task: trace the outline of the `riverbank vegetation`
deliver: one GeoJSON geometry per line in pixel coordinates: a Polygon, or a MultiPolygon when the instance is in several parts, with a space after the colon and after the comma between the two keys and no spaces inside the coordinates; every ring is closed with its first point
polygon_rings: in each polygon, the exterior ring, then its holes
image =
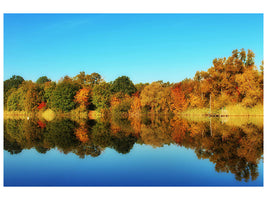
{"type": "Polygon", "coordinates": [[[243,49],[233,51],[231,56],[227,58],[217,58],[213,60],[213,65],[206,71],[197,71],[193,79],[187,78],[180,82],[176,83],[172,83],[160,81],[149,83],[143,83],[133,84],[129,77],[125,76],[119,77],[113,81],[109,82],[104,81],[101,75],[97,73],[88,74],[81,72],[77,75],[73,77],[65,76],[56,82],[52,81],[47,76],[42,76],[35,82],[28,80],[24,80],[23,77],[14,75],[9,79],[4,81],[4,106],[5,116],[7,116],[18,113],[26,115],[30,113],[38,113],[50,109],[61,115],[70,115],[74,117],[83,118],[88,116],[89,111],[94,110],[94,116],[100,116],[105,117],[110,114],[113,116],[119,115],[123,118],[127,118],[140,117],[141,114],[156,114],[163,113],[167,114],[171,113],[175,115],[183,114],[190,115],[217,114],[226,115],[263,115],[263,61],[261,66],[257,67],[254,62],[254,53],[250,50],[246,51],[243,49]]]}

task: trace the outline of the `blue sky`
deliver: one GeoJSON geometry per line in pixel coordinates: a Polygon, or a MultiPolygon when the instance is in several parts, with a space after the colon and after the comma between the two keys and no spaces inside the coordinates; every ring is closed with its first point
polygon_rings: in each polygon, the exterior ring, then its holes
{"type": "Polygon", "coordinates": [[[81,71],[85,71],[88,75],[94,72],[101,74],[106,81],[112,81],[123,75],[129,76],[134,83],[145,82],[151,82],[159,80],[174,82],[179,82],[186,78],[192,78],[197,70],[206,70],[212,66],[212,59],[222,57],[229,57],[233,49],[251,49],[256,55],[255,61],[257,66],[261,64],[263,57],[263,14],[257,14],[4,14],[4,81],[14,75],[20,75],[26,80],[36,81],[39,77],[45,75],[55,81],[66,75],[73,77],[81,71]]]}

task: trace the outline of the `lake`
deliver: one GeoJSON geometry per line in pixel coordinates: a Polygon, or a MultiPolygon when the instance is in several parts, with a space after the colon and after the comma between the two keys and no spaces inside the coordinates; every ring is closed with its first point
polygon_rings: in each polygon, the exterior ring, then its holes
{"type": "Polygon", "coordinates": [[[263,117],[249,118],[245,117],[219,118],[186,118],[162,116],[142,116],[130,120],[126,119],[95,120],[74,120],[62,118],[47,122],[42,119],[32,119],[28,120],[18,119],[4,119],[4,186],[263,186],[263,117]]]}

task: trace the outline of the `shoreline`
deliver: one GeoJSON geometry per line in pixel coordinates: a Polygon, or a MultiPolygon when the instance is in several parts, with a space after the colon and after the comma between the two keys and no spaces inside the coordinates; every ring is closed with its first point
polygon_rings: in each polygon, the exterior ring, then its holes
{"type": "MultiPolygon", "coordinates": [[[[215,117],[213,118],[220,117],[226,117],[224,118],[231,117],[264,117],[264,114],[221,114],[193,113],[179,113],[177,114],[172,114],[175,116],[187,116],[210,117],[215,117]]],[[[17,118],[37,117],[41,115],[41,113],[39,112],[34,112],[16,111],[4,111],[3,114],[4,119],[13,118],[19,117],[17,118]]],[[[71,112],[69,113],[67,113],[55,112],[57,116],[64,117],[71,117],[69,116],[75,117],[80,117],[79,113],[74,116],[73,116],[71,112]]],[[[88,119],[97,119],[97,112],[95,111],[88,111],[88,113],[87,115],[88,119]]],[[[155,116],[164,115],[162,114],[166,115],[166,113],[146,113],[145,115],[153,115],[155,116]]],[[[172,113],[167,114],[168,115],[172,113]]],[[[139,114],[142,115],[144,114],[139,114]]]]}

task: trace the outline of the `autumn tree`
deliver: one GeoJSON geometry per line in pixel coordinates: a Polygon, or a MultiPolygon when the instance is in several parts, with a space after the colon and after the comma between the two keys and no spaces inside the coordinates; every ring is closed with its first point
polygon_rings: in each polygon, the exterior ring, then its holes
{"type": "Polygon", "coordinates": [[[111,96],[110,105],[111,105],[110,109],[113,117],[126,118],[128,117],[128,111],[130,110],[131,104],[132,99],[131,99],[129,95],[122,92],[117,92],[111,96]]]}
{"type": "MultiPolygon", "coordinates": [[[[235,103],[242,102],[242,104],[250,107],[255,105],[259,102],[262,102],[263,96],[263,92],[262,88],[263,84],[260,74],[256,69],[254,61],[255,54],[249,49],[247,53],[244,49],[239,50],[233,50],[231,56],[227,58],[217,58],[213,60],[213,66],[209,68],[207,72],[197,72],[195,75],[193,85],[193,90],[185,92],[186,100],[190,95],[190,106],[196,107],[200,107],[208,104],[210,97],[213,97],[213,100],[215,107],[213,108],[218,109],[226,105],[235,103]],[[200,96],[202,103],[198,105],[200,100],[200,96]]],[[[188,88],[188,82],[186,87],[184,88],[188,88]]]]}
{"type": "Polygon", "coordinates": [[[187,79],[184,79],[181,83],[181,87],[183,94],[184,92],[185,98],[187,101],[189,98],[189,96],[192,92],[193,94],[194,86],[194,81],[191,79],[185,78],[187,79]]]}
{"type": "Polygon", "coordinates": [[[42,100],[43,90],[36,84],[31,81],[24,81],[17,90],[15,88],[13,91],[10,95],[7,100],[7,109],[10,110],[16,110],[23,111],[21,110],[30,111],[35,111],[42,100]]]}
{"type": "Polygon", "coordinates": [[[179,112],[185,110],[187,107],[187,101],[186,101],[184,93],[181,88],[181,83],[177,84],[175,84],[171,89],[172,110],[175,112],[179,112]]]}
{"type": "Polygon", "coordinates": [[[58,84],[63,83],[73,83],[73,79],[67,75],[65,76],[60,78],[60,81],[59,79],[58,84]]]}
{"type": "Polygon", "coordinates": [[[138,117],[141,113],[141,104],[140,93],[137,91],[136,93],[132,95],[131,108],[130,106],[129,115],[132,117],[138,117]]]}
{"type": "Polygon", "coordinates": [[[28,111],[37,111],[38,109],[38,107],[42,101],[42,96],[43,98],[44,91],[39,85],[32,82],[30,82],[24,87],[27,87],[27,90],[25,98],[25,110],[28,111]]]}
{"type": "Polygon", "coordinates": [[[204,106],[204,102],[201,97],[201,96],[198,95],[194,93],[191,93],[189,96],[189,102],[188,102],[190,107],[193,108],[202,108],[204,106]]]}
{"type": "Polygon", "coordinates": [[[243,96],[242,103],[244,105],[248,107],[251,107],[255,105],[259,102],[262,102],[263,92],[263,91],[260,85],[259,79],[259,75],[258,71],[252,68],[246,68],[244,73],[240,74],[236,76],[236,81],[238,85],[238,89],[240,94],[243,96]]]}
{"type": "Polygon", "coordinates": [[[84,110],[88,107],[87,106],[91,103],[92,90],[90,87],[88,87],[84,88],[86,87],[83,88],[78,91],[77,92],[75,96],[74,97],[74,101],[78,103],[79,104],[81,109],[84,110]]]}
{"type": "Polygon", "coordinates": [[[169,101],[170,103],[170,89],[168,88],[163,88],[161,84],[157,82],[154,82],[149,85],[146,86],[141,93],[140,97],[141,101],[141,105],[142,107],[146,107],[153,112],[168,111],[170,108],[169,101]]]}
{"type": "Polygon", "coordinates": [[[73,78],[73,80],[82,85],[90,85],[92,88],[95,84],[96,85],[102,82],[103,80],[100,74],[96,73],[95,72],[89,75],[87,74],[83,71],[81,72],[73,78]]]}
{"type": "Polygon", "coordinates": [[[138,92],[141,93],[141,92],[144,88],[146,86],[150,84],[148,83],[139,83],[134,85],[138,92]]]}

